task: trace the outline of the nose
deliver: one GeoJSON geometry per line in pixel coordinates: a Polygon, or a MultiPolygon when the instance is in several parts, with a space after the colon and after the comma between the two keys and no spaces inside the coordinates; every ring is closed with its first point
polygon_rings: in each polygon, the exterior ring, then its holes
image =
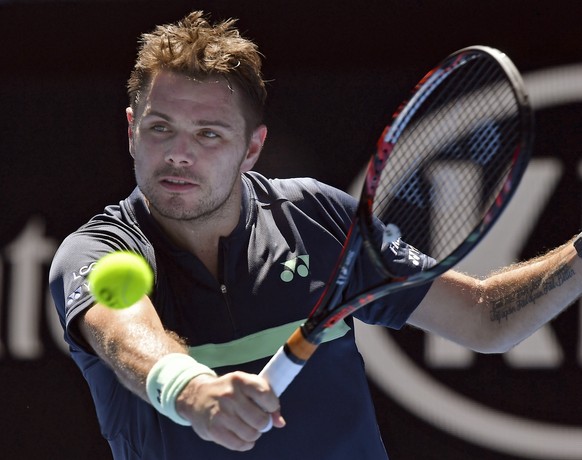
{"type": "Polygon", "coordinates": [[[192,164],[195,160],[195,151],[192,139],[186,135],[180,135],[175,137],[174,141],[166,152],[165,155],[165,161],[173,165],[180,166],[187,166],[192,164]]]}

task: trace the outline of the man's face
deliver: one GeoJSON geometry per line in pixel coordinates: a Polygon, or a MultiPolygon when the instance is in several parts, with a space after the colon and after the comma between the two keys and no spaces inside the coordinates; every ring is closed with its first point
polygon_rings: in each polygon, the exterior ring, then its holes
{"type": "Polygon", "coordinates": [[[149,202],[153,213],[160,218],[186,220],[209,217],[230,208],[239,210],[240,205],[238,192],[240,174],[251,169],[257,159],[266,135],[266,127],[260,126],[248,138],[239,95],[231,90],[224,79],[220,78],[199,81],[176,73],[162,72],[153,78],[148,92],[141,96],[137,115],[128,110],[130,149],[134,162],[137,183],[149,202]]]}

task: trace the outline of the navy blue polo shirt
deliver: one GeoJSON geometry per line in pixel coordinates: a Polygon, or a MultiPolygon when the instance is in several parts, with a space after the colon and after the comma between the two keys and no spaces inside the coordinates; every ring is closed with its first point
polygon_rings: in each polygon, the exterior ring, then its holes
{"type": "MultiPolygon", "coordinates": [[[[387,457],[378,430],[361,357],[356,347],[351,318],[338,324],[281,397],[282,412],[288,426],[265,433],[249,453],[232,452],[211,442],[201,440],[191,428],[177,425],[121,385],[113,373],[80,339],[75,327],[75,317],[95,302],[88,289],[86,277],[97,260],[108,252],[124,249],[141,253],[155,269],[155,287],[150,297],[165,327],[186,340],[191,356],[222,374],[235,370],[258,373],[287,337],[309,314],[319,296],[340,252],[358,202],[345,193],[311,179],[270,180],[255,172],[243,174],[243,196],[240,222],[230,236],[221,238],[219,246],[219,275],[216,279],[194,255],[175,246],[165,235],[152,217],[139,188],[117,205],[108,207],[67,238],[57,252],[50,272],[50,286],[72,355],[88,383],[93,397],[102,433],[109,443],[116,459],[306,459],[329,460],[378,459],[387,457]]],[[[400,329],[428,289],[427,285],[382,300],[357,312],[355,316],[366,322],[400,329]]],[[[348,290],[356,292],[379,281],[376,271],[361,257],[348,290]]],[[[422,255],[420,267],[409,264],[406,245],[402,244],[398,254],[392,257],[396,271],[417,271],[432,262],[422,255]]]]}

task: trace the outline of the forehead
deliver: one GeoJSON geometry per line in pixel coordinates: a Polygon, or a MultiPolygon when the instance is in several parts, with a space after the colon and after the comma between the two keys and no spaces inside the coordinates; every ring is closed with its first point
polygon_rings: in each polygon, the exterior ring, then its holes
{"type": "Polygon", "coordinates": [[[240,96],[236,90],[230,86],[226,79],[219,76],[200,79],[168,71],[162,71],[152,77],[147,89],[140,99],[139,110],[145,115],[152,111],[161,111],[173,114],[189,115],[205,114],[243,120],[242,105],[240,96]]]}

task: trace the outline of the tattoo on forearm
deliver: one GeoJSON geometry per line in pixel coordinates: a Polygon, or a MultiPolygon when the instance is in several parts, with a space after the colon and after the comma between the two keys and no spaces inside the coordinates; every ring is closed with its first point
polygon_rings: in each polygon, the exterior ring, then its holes
{"type": "Polygon", "coordinates": [[[535,304],[537,300],[546,295],[551,291],[557,288],[573,277],[575,273],[572,267],[564,263],[553,272],[542,277],[533,278],[525,285],[503,293],[498,299],[491,299],[492,306],[489,319],[493,322],[500,322],[503,320],[507,320],[510,316],[532,304],[535,304]]]}

